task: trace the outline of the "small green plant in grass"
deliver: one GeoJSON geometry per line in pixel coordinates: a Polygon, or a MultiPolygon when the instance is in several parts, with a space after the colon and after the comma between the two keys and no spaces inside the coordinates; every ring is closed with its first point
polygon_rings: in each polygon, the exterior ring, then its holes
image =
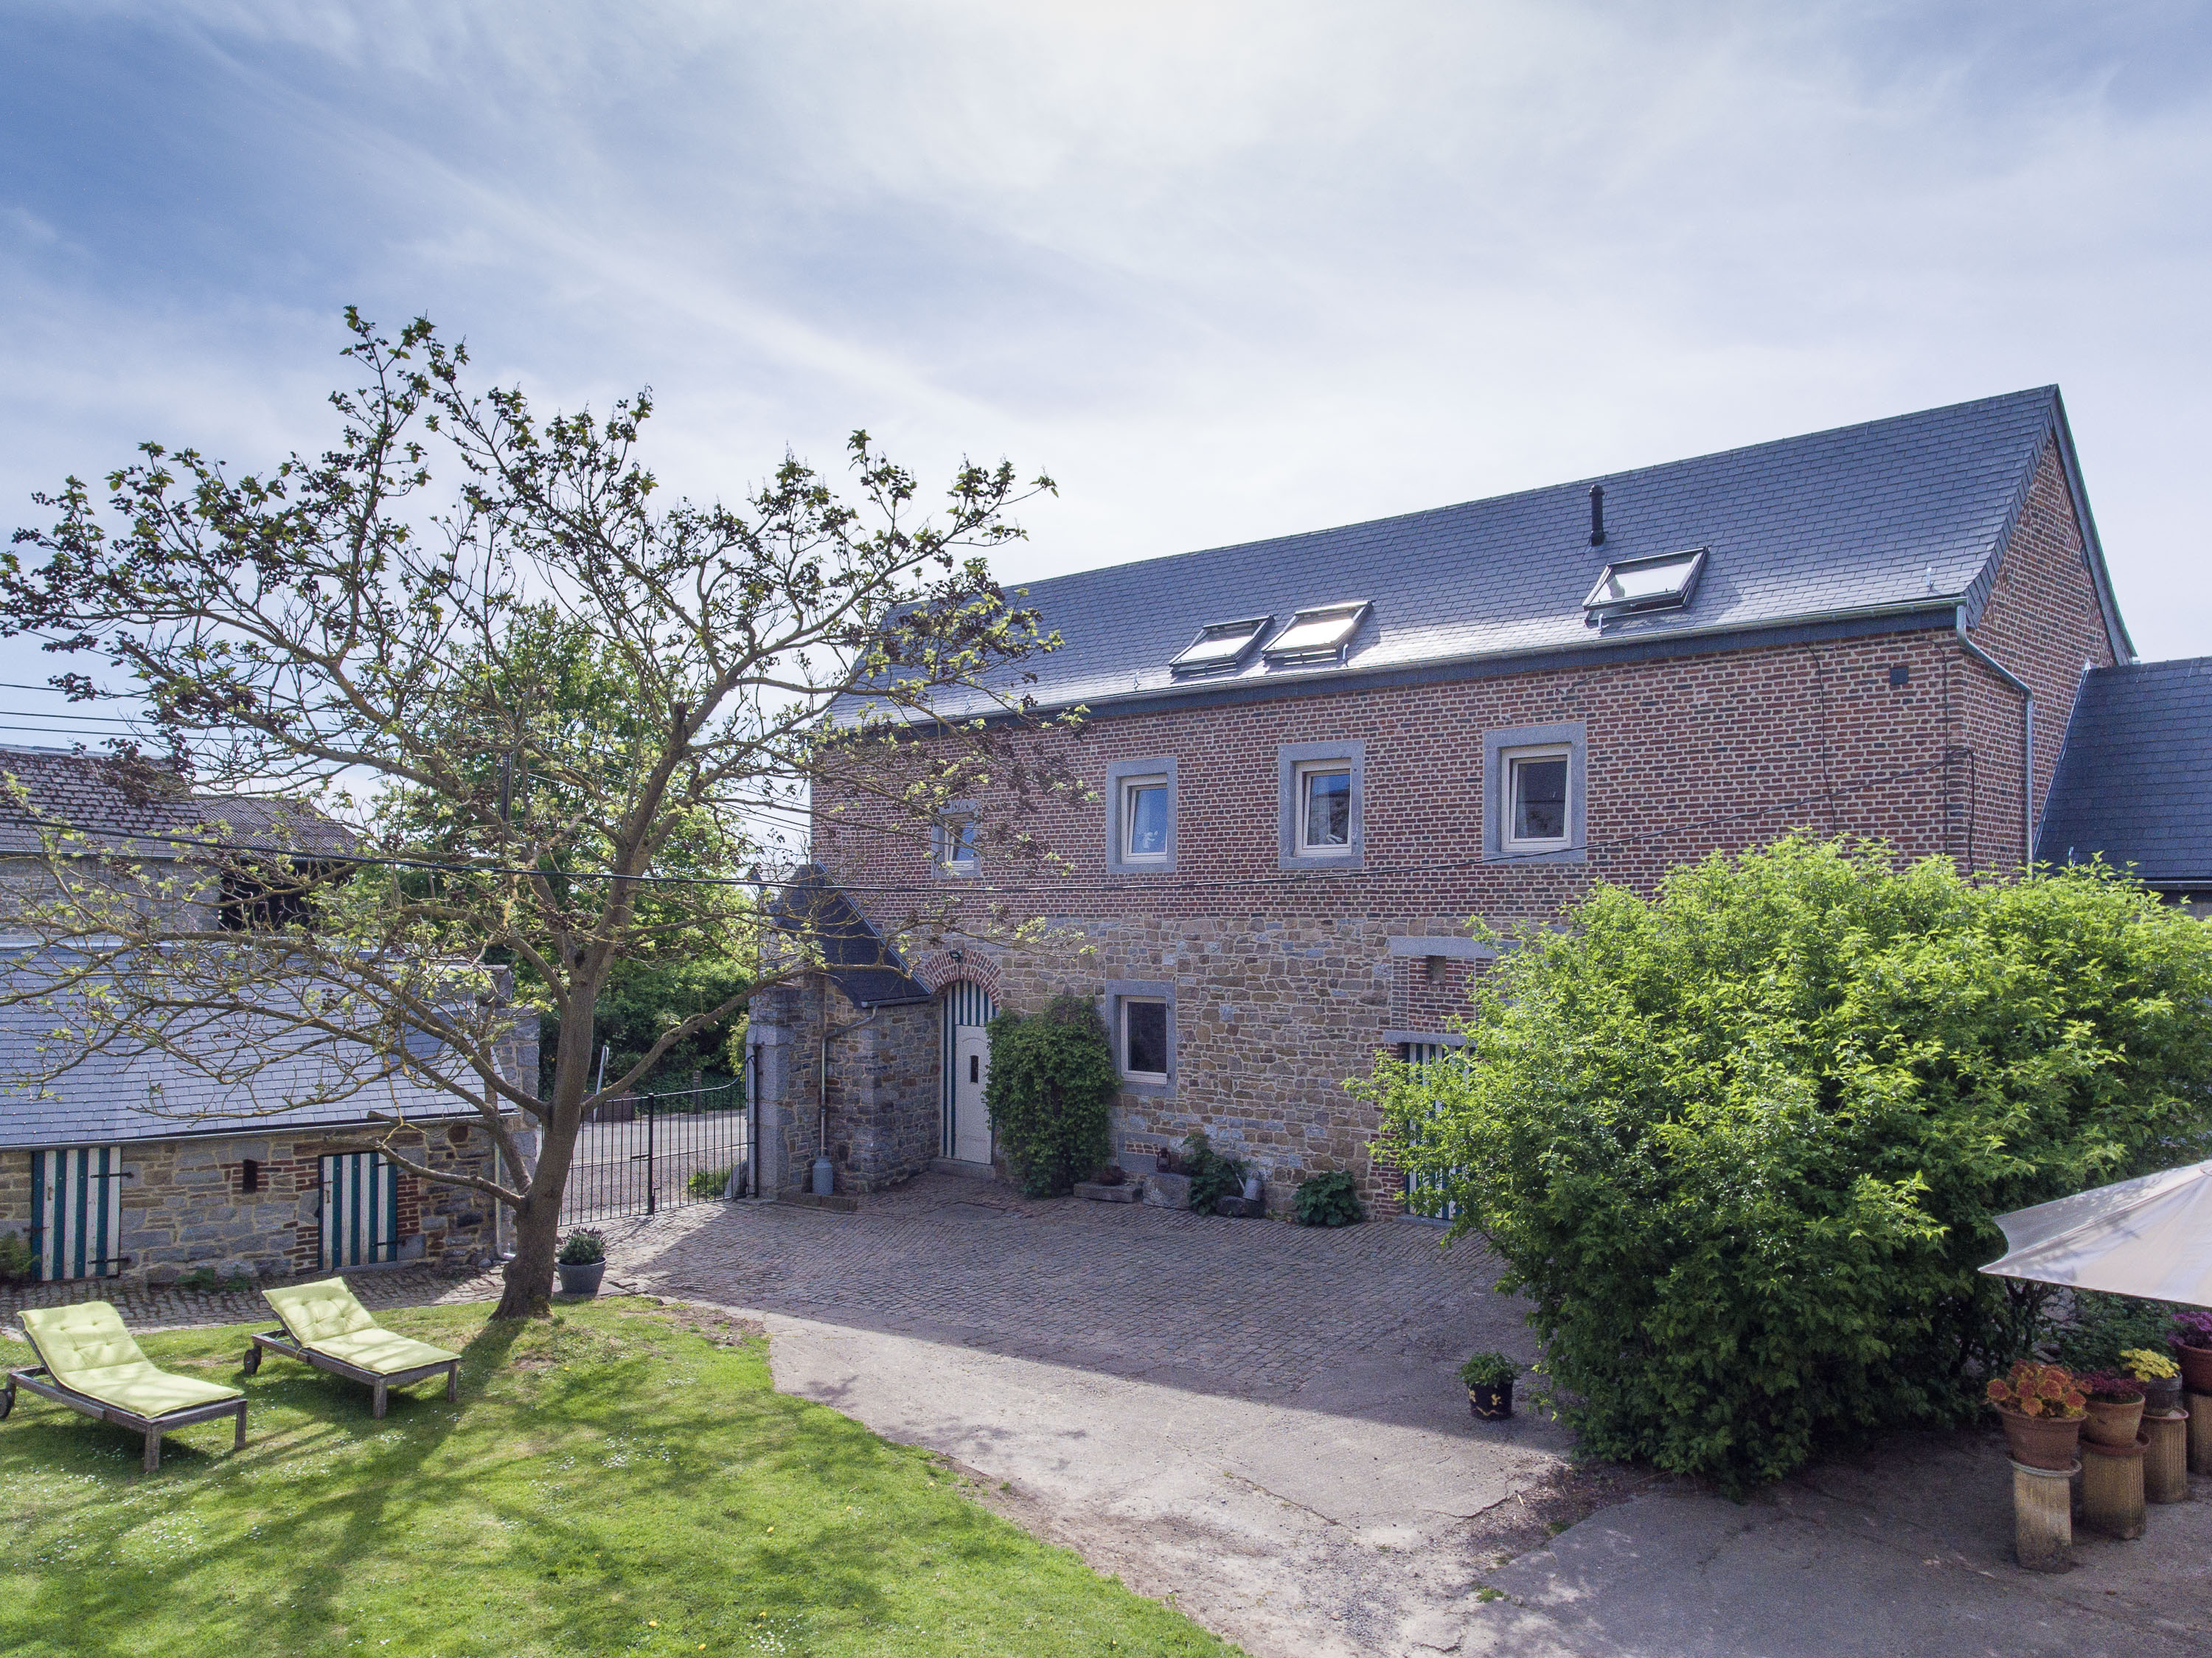
{"type": "Polygon", "coordinates": [[[1300,1225],[1338,1228],[1363,1221],[1365,1216],[1351,1173],[1339,1170],[1310,1176],[1297,1186],[1294,1199],[1295,1217],[1300,1225]]]}
{"type": "Polygon", "coordinates": [[[1521,1375],[1522,1366],[1509,1356],[1495,1350],[1474,1353],[1462,1364],[1457,1374],[1462,1383],[1468,1387],[1498,1387],[1512,1383],[1521,1375]]]}
{"type": "Polygon", "coordinates": [[[14,1283],[31,1279],[35,1274],[35,1256],[27,1240],[19,1232],[0,1233],[0,1283],[14,1283]]]}
{"type": "Polygon", "coordinates": [[[709,1198],[722,1196],[728,1188],[733,1171],[733,1167],[727,1166],[716,1169],[702,1169],[692,1172],[687,1180],[687,1193],[696,1198],[709,1198]]]}
{"type": "Polygon", "coordinates": [[[228,1277],[220,1276],[213,1267],[201,1266],[185,1273],[176,1281],[175,1287],[185,1290],[201,1293],[240,1293],[250,1290],[253,1286],[252,1278],[241,1273],[234,1273],[228,1277]]]}
{"type": "Polygon", "coordinates": [[[561,1265],[586,1265],[599,1263],[605,1259],[605,1240],[602,1233],[592,1229],[579,1229],[569,1234],[561,1244],[556,1259],[561,1265]]]}
{"type": "Polygon", "coordinates": [[[1241,1197],[1245,1171],[1244,1163],[1215,1151],[1204,1131],[1194,1132],[1184,1139],[1183,1167],[1189,1178],[1189,1205],[1194,1213],[1212,1215],[1220,1198],[1241,1197]]]}

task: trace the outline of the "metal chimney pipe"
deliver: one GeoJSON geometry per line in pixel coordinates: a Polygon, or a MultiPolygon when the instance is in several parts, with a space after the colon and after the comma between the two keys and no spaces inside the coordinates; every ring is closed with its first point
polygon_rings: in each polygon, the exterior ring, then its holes
{"type": "Polygon", "coordinates": [[[1603,490],[1601,485],[1593,485],[1589,490],[1590,526],[1589,542],[1592,546],[1601,546],[1607,538],[1603,521],[1603,490]]]}

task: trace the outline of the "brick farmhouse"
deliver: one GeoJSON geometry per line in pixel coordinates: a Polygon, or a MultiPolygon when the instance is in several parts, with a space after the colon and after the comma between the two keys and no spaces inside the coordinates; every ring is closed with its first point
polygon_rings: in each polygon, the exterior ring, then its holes
{"type": "MultiPolygon", "coordinates": [[[[1070,862],[1063,872],[994,856],[985,829],[1012,806],[988,794],[957,805],[927,844],[857,792],[817,790],[812,859],[785,899],[817,917],[829,971],[757,1003],[749,1034],[763,1108],[765,1190],[797,1190],[823,1153],[841,1189],[867,1191],[930,1165],[982,1169],[995,1151],[981,1104],[988,1018],[1071,991],[1097,1000],[1123,1076],[1114,1139],[1131,1167],[1196,1129],[1266,1172],[1273,1208],[1310,1173],[1352,1170],[1372,1203],[1395,1204],[1398,1178],[1370,1160],[1375,1120],[1341,1086],[1385,1050],[1417,1054],[1442,1043],[1488,952],[1467,923],[1543,923],[1599,879],[1648,891],[1670,867],[1796,830],[1883,837],[1905,858],[1936,854],[1996,874],[2037,856],[2130,858],[2155,844],[2175,895],[2212,891],[2212,817],[2201,762],[2135,818],[2112,812],[2147,707],[2212,689],[2203,664],[2133,665],[2058,392],[2051,387],[1597,479],[1335,529],[1042,580],[1026,595],[1064,647],[1029,665],[1039,707],[1087,710],[1065,754],[1096,798],[1037,808],[1022,825],[1070,862]],[[990,911],[1044,917],[1042,938],[1010,948],[982,921],[990,911]],[[907,927],[921,900],[954,906],[955,923],[918,937],[907,927]],[[2063,778],[2064,834],[2051,834],[2054,775],[2063,778]]],[[[2206,747],[2212,701],[2200,697],[2179,740],[2206,747]]],[[[988,699],[946,698],[943,716],[991,716],[988,699]]]]}

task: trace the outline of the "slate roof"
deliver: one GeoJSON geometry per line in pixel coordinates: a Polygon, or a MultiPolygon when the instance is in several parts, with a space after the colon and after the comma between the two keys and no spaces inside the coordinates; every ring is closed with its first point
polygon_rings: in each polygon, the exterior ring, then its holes
{"type": "Polygon", "coordinates": [[[2096,668],[2087,674],[2068,728],[2045,807],[2039,841],[2039,858],[2054,863],[2086,862],[2098,853],[2115,865],[2134,864],[2138,876],[2154,886],[2212,889],[2212,656],[2096,668]]]}
{"type": "MultiPolygon", "coordinates": [[[[1276,683],[1292,688],[1421,667],[1697,639],[1819,621],[1923,613],[1948,626],[1954,607],[1976,619],[2045,446],[2055,434],[2076,493],[2118,657],[2133,656],[2110,592],[2057,387],[2047,387],[1674,462],[1347,527],[1094,570],[1027,584],[1027,600],[1065,646],[1022,666],[1037,680],[1022,687],[1013,669],[1002,679],[1046,708],[1211,694],[1276,683]],[[1299,607],[1364,598],[1374,603],[1340,667],[1268,668],[1257,649],[1237,674],[1177,682],[1165,666],[1204,624],[1273,613],[1272,638],[1299,607]],[[1692,605],[1594,628],[1581,605],[1607,562],[1706,547],[1711,552],[1692,605]],[[1588,493],[1592,482],[1604,485],[1605,544],[1590,546],[1588,493]]],[[[973,694],[938,698],[939,711],[955,716],[989,706],[973,694]]],[[[837,712],[849,720],[862,705],[848,699],[837,712]]]]}
{"type": "Polygon", "coordinates": [[[849,1002],[864,1008],[930,1001],[931,991],[907,974],[896,953],[817,864],[801,865],[770,902],[768,911],[775,925],[795,939],[810,941],[821,953],[828,975],[849,1002]]]}
{"type": "MultiPolygon", "coordinates": [[[[447,1093],[403,1082],[383,1084],[349,1099],[303,1108],[290,1102],[314,1090],[324,1062],[303,1051],[296,1059],[278,1058],[242,1086],[220,1082],[171,1055],[143,1051],[99,1052],[42,1086],[36,1080],[52,1064],[77,1050],[68,1039],[56,1036],[67,1014],[35,1001],[0,1006],[0,1147],[22,1148],[172,1138],[217,1132],[256,1134],[305,1125],[367,1123],[372,1111],[428,1120],[474,1115],[472,1108],[447,1093]]],[[[0,985],[22,967],[31,952],[0,949],[0,985]]]]}
{"type": "Polygon", "coordinates": [[[279,800],[194,794],[184,780],[129,771],[105,756],[52,748],[0,747],[0,778],[12,778],[28,792],[28,809],[17,803],[12,789],[0,790],[0,854],[40,852],[41,826],[74,831],[99,850],[143,855],[150,858],[190,858],[198,850],[174,840],[222,838],[303,851],[343,851],[353,839],[341,826],[308,808],[279,800]]]}

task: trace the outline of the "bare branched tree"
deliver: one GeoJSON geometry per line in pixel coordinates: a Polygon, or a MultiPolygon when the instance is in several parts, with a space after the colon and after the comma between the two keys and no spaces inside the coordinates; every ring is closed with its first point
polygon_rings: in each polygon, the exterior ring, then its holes
{"type": "MultiPolygon", "coordinates": [[[[123,841],[58,818],[44,824],[45,877],[15,905],[46,944],[3,990],[56,1010],[59,1072],[94,1051],[156,1051],[218,1083],[227,1113],[359,1103],[384,1152],[424,1179],[455,1180],[513,1210],[516,1244],[499,1316],[542,1311],[550,1283],[562,1195],[585,1112],[647,1077],[670,1049],[812,961],[802,937],[742,991],[669,1027],[623,1073],[593,1085],[592,1013],[617,964],[708,948],[758,957],[758,887],[793,851],[813,785],[890,800],[917,836],[983,778],[1000,800],[1068,786],[1024,760],[1005,735],[1027,717],[1014,692],[994,692],[996,719],[931,720],[933,695],[1020,683],[1019,661],[1053,643],[991,579],[983,554],[1021,532],[1007,513],[1051,481],[964,463],[934,509],[861,432],[850,441],[855,501],[790,457],[739,508],[659,503],[636,453],[648,395],[591,414],[537,418],[518,389],[469,389],[466,352],[419,319],[390,339],[349,311],[349,354],[368,384],[332,396],[342,434],[327,453],[239,477],[196,451],[151,445],[107,479],[105,507],[73,477],[0,563],[0,630],[99,664],[54,676],[72,696],[139,698],[146,733],[116,755],[117,774],[270,802],[123,841]],[[471,1107],[502,1155],[491,1173],[455,1173],[407,1155],[408,1100],[471,1107]],[[516,1027],[542,1009],[560,1021],[545,1088],[514,1063],[516,1027]],[[434,462],[458,472],[452,498],[429,505],[434,462]]],[[[1015,850],[1050,857],[1025,832],[1008,833],[1015,850]]]]}

